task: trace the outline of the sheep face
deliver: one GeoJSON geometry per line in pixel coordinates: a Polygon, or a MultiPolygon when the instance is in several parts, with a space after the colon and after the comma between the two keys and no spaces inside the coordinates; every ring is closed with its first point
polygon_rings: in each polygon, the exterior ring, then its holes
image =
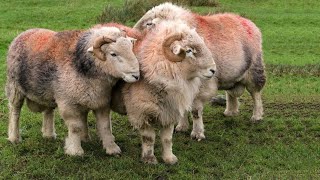
{"type": "Polygon", "coordinates": [[[156,26],[154,32],[158,32],[158,27],[160,32],[167,32],[167,34],[163,41],[162,46],[163,55],[170,61],[176,63],[176,65],[181,72],[184,78],[191,79],[197,77],[205,79],[210,79],[214,74],[216,70],[216,66],[212,55],[209,49],[205,44],[203,39],[199,36],[195,29],[190,29],[186,24],[176,21],[165,21],[156,26]],[[166,26],[169,28],[162,28],[166,26]]]}
{"type": "Polygon", "coordinates": [[[141,65],[141,70],[144,74],[144,77],[151,82],[158,82],[167,84],[172,81],[174,83],[193,79],[198,77],[206,79],[213,77],[216,70],[215,62],[211,53],[201,37],[197,33],[194,28],[192,29],[183,23],[177,23],[177,21],[164,21],[147,35],[140,44],[140,49],[138,55],[141,65]]]}
{"type": "Polygon", "coordinates": [[[133,39],[128,37],[121,36],[114,40],[114,39],[102,36],[102,38],[98,38],[95,41],[94,46],[88,49],[89,52],[93,53],[96,58],[100,67],[105,70],[112,75],[117,78],[121,78],[125,81],[131,83],[139,80],[140,75],[139,70],[139,64],[137,59],[133,52],[133,39]]]}
{"type": "Polygon", "coordinates": [[[216,70],[216,66],[214,60],[210,51],[205,44],[201,37],[197,34],[195,30],[192,30],[187,33],[182,35],[182,39],[179,41],[175,41],[168,47],[174,55],[178,56],[182,56],[184,57],[180,62],[181,69],[183,69],[187,79],[191,79],[197,77],[204,79],[208,79],[212,78],[216,70]]]}

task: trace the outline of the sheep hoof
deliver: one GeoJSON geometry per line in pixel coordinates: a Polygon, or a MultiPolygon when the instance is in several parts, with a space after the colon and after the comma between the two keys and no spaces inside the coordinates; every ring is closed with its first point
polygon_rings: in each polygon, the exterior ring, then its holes
{"type": "Polygon", "coordinates": [[[153,155],[149,155],[147,156],[143,156],[141,159],[143,163],[150,164],[157,164],[158,163],[157,158],[153,155]]]}
{"type": "Polygon", "coordinates": [[[176,132],[184,132],[188,131],[188,125],[182,125],[178,124],[175,129],[176,132]]]}
{"type": "Polygon", "coordinates": [[[42,134],[43,138],[50,139],[54,139],[52,140],[56,139],[57,135],[56,133],[52,133],[48,134],[49,133],[43,133],[43,136],[42,134]]]}
{"type": "Polygon", "coordinates": [[[163,156],[163,161],[167,164],[168,164],[172,165],[177,163],[178,161],[177,157],[173,154],[172,155],[164,157],[163,156]]]}
{"type": "Polygon", "coordinates": [[[191,138],[193,139],[197,139],[195,140],[200,141],[204,139],[205,139],[205,137],[204,132],[200,132],[192,131],[191,134],[191,138]]]}
{"type": "Polygon", "coordinates": [[[106,153],[109,155],[119,155],[121,154],[121,150],[119,146],[114,142],[112,143],[106,147],[106,153]]]}
{"type": "Polygon", "coordinates": [[[21,137],[15,138],[17,137],[8,137],[7,140],[11,142],[13,144],[17,144],[21,142],[22,140],[22,138],[21,137]]]}
{"type": "Polygon", "coordinates": [[[262,117],[252,116],[251,119],[250,119],[252,123],[258,123],[262,121],[262,117]]]}
{"type": "Polygon", "coordinates": [[[84,154],[84,150],[82,149],[80,141],[79,142],[75,139],[74,139],[67,137],[65,140],[65,144],[64,151],[65,149],[65,154],[72,156],[82,156],[84,154]]]}
{"type": "Polygon", "coordinates": [[[84,150],[81,148],[76,149],[70,148],[65,148],[65,154],[72,156],[82,156],[84,154],[84,150]]]}
{"type": "Polygon", "coordinates": [[[225,110],[224,115],[228,117],[235,116],[239,114],[239,111],[226,111],[225,110]]]}

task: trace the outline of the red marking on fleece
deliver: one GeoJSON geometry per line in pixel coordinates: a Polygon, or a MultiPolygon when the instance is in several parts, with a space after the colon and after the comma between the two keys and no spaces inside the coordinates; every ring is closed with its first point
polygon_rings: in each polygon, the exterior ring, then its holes
{"type": "Polygon", "coordinates": [[[212,37],[211,26],[209,22],[203,17],[199,15],[193,13],[193,17],[194,17],[197,23],[197,32],[198,32],[200,36],[204,37],[206,40],[211,41],[212,37]]]}
{"type": "Polygon", "coordinates": [[[240,16],[238,16],[238,18],[243,27],[245,28],[250,38],[251,37],[252,39],[253,35],[253,27],[251,21],[248,20],[240,16]]]}
{"type": "Polygon", "coordinates": [[[138,39],[142,38],[141,37],[141,33],[138,31],[130,27],[128,27],[124,25],[116,23],[108,23],[104,24],[100,24],[93,26],[93,28],[106,27],[115,27],[121,29],[125,31],[127,36],[138,39]]]}
{"type": "Polygon", "coordinates": [[[202,27],[203,28],[207,26],[209,26],[209,25],[208,21],[201,16],[196,14],[193,14],[193,15],[195,18],[197,22],[198,26],[202,27]]]}
{"type": "Polygon", "coordinates": [[[49,33],[44,33],[40,35],[42,36],[37,37],[34,42],[35,46],[34,44],[33,50],[38,51],[42,49],[47,43],[50,38],[52,37],[52,33],[51,32],[49,33]]]}

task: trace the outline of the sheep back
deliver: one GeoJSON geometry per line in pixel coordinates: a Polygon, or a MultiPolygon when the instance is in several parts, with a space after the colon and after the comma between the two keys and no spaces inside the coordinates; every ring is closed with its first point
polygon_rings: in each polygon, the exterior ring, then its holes
{"type": "Polygon", "coordinates": [[[7,61],[7,73],[8,81],[15,83],[24,94],[28,94],[29,98],[45,103],[49,106],[55,106],[52,89],[53,87],[53,81],[57,80],[59,72],[59,66],[62,66],[66,63],[73,57],[78,37],[81,33],[81,31],[67,31],[58,33],[47,29],[31,29],[21,34],[11,43],[8,54],[7,61]]]}

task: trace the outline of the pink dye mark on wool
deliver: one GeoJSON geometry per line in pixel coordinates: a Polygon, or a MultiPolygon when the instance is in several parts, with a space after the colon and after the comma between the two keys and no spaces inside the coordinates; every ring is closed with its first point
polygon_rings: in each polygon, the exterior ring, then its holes
{"type": "Polygon", "coordinates": [[[93,28],[110,27],[115,27],[119,29],[124,31],[125,32],[127,36],[138,39],[140,39],[142,35],[143,34],[138,31],[134,29],[121,24],[115,23],[106,23],[104,24],[100,24],[93,26],[93,28]]]}
{"type": "Polygon", "coordinates": [[[240,22],[242,25],[246,30],[250,38],[251,37],[252,39],[253,35],[253,27],[252,22],[240,16],[238,16],[238,18],[240,21],[240,22]]]}
{"type": "Polygon", "coordinates": [[[193,14],[193,15],[195,18],[197,22],[199,27],[206,28],[210,25],[209,24],[208,21],[201,16],[196,14],[193,14]]]}
{"type": "Polygon", "coordinates": [[[201,33],[203,37],[209,41],[211,41],[213,39],[212,34],[211,24],[203,17],[199,15],[195,14],[193,14],[193,16],[195,19],[197,23],[197,32],[202,31],[199,33],[201,33]]]}
{"type": "Polygon", "coordinates": [[[43,49],[43,47],[47,45],[48,40],[52,37],[52,33],[50,32],[46,32],[48,33],[43,33],[42,35],[35,39],[34,43],[36,44],[33,46],[33,50],[36,51],[41,51],[39,50],[43,49]]]}

